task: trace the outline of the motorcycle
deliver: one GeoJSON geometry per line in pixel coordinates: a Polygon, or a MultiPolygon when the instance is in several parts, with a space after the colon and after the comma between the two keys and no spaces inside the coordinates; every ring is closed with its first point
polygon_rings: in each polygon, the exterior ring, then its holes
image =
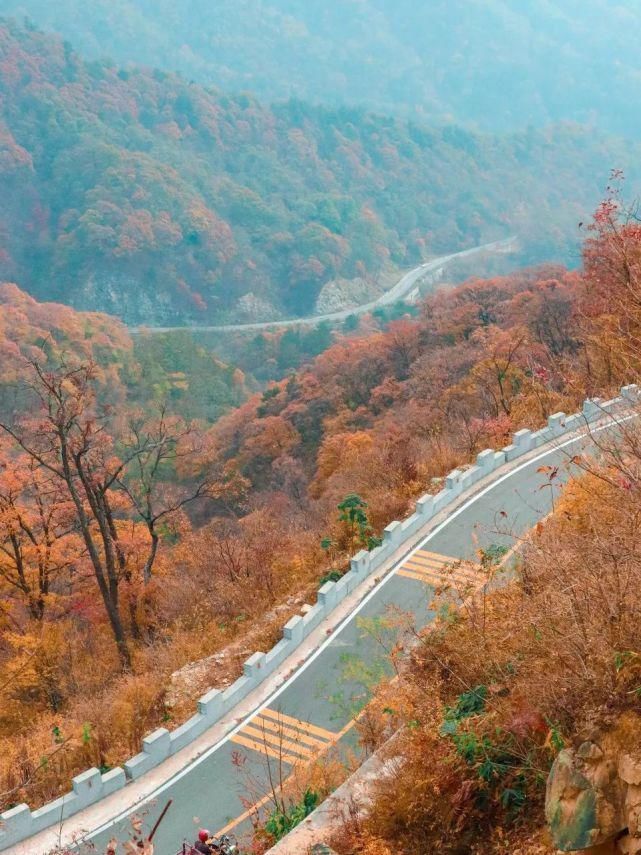
{"type": "Polygon", "coordinates": [[[237,841],[228,835],[222,835],[219,841],[219,852],[223,855],[239,855],[240,851],[237,841]]]}
{"type": "MultiPolygon", "coordinates": [[[[225,834],[218,838],[212,838],[208,845],[211,847],[212,855],[240,855],[240,849],[236,839],[225,834]]],[[[200,853],[193,845],[184,842],[181,850],[175,855],[200,855],[200,853]]]]}

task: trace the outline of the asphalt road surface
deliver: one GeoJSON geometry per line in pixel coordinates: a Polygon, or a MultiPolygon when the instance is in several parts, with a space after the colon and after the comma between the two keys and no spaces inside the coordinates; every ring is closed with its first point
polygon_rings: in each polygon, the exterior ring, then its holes
{"type": "MultiPolygon", "coordinates": [[[[433,617],[429,606],[435,582],[444,573],[451,573],[454,580],[462,584],[479,572],[474,565],[479,547],[498,545],[510,548],[539,520],[550,512],[555,495],[569,476],[569,457],[590,444],[589,438],[562,441],[499,477],[435,528],[362,602],[290,679],[256,712],[216,745],[158,789],[143,809],[147,828],[152,826],[169,797],[174,801],[156,836],[157,855],[176,855],[184,838],[193,840],[199,824],[217,832],[226,828],[241,837],[248,827],[246,805],[270,793],[270,780],[286,777],[295,765],[326,753],[358,748],[352,726],[354,717],[369,697],[368,685],[389,666],[384,648],[397,630],[385,625],[401,614],[410,615],[416,627],[425,627],[433,617]],[[553,490],[547,486],[546,474],[536,471],[543,464],[561,466],[561,472],[553,490]]],[[[126,837],[131,818],[123,816],[90,837],[100,853],[111,836],[126,837]]]]}
{"type": "Polygon", "coordinates": [[[375,300],[356,307],[320,315],[274,321],[239,324],[215,325],[186,325],[182,326],[131,328],[132,333],[143,331],[148,334],[152,334],[180,331],[201,332],[217,332],[256,331],[273,328],[310,326],[325,322],[345,321],[350,316],[366,314],[378,307],[395,303],[407,297],[424,277],[435,274],[443,269],[453,261],[466,259],[485,252],[503,253],[510,252],[516,244],[517,238],[513,236],[507,239],[486,244],[453,254],[442,256],[422,264],[404,275],[392,288],[375,300]]]}

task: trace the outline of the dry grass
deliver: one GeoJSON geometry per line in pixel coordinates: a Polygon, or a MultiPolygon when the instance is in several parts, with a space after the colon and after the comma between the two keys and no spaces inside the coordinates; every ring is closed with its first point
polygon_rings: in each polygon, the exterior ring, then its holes
{"type": "MultiPolygon", "coordinates": [[[[461,611],[448,611],[434,630],[425,635],[413,653],[411,666],[398,682],[396,707],[405,726],[398,742],[402,761],[376,788],[374,805],[366,820],[355,823],[333,843],[341,854],[399,852],[409,855],[428,853],[553,853],[545,833],[542,809],[546,776],[559,748],[613,728],[627,711],[641,712],[641,540],[638,535],[641,518],[641,460],[636,432],[625,437],[621,446],[605,448],[599,469],[581,460],[586,472],[568,486],[553,516],[537,528],[523,553],[516,580],[467,603],[461,611]],[[470,715],[459,715],[464,698],[478,698],[480,690],[484,699],[470,715]]],[[[369,730],[374,746],[389,734],[385,719],[390,700],[389,691],[371,707],[369,730]]]]}

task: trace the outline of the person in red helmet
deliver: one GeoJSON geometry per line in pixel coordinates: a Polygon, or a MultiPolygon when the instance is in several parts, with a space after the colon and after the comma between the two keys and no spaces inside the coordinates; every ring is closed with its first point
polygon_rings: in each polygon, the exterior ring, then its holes
{"type": "Polygon", "coordinates": [[[210,846],[211,835],[209,831],[205,829],[201,829],[198,834],[198,838],[193,848],[199,853],[204,853],[204,855],[212,855],[214,850],[211,844],[210,846]]]}

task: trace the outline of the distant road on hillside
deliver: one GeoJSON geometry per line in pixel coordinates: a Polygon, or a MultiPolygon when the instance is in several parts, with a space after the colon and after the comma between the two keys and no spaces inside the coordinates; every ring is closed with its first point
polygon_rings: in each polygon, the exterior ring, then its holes
{"type": "Polygon", "coordinates": [[[196,325],[143,327],[139,326],[129,329],[134,334],[142,332],[153,334],[179,331],[208,332],[256,331],[275,328],[290,327],[313,326],[322,322],[344,321],[351,316],[364,314],[382,306],[393,304],[406,298],[416,290],[423,279],[430,277],[434,279],[451,263],[485,253],[506,254],[515,250],[517,243],[517,236],[512,236],[505,239],[485,244],[459,252],[439,257],[420,265],[407,273],[389,290],[376,299],[362,305],[324,314],[282,320],[224,325],[196,325]]]}

